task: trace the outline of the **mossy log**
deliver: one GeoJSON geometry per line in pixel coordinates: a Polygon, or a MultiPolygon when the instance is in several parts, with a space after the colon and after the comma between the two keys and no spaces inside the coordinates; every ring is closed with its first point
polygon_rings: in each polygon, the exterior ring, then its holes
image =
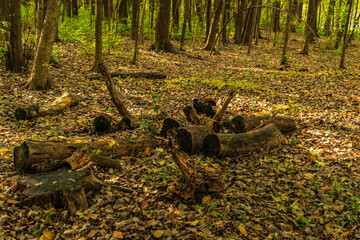
{"type": "Polygon", "coordinates": [[[130,156],[144,151],[148,148],[152,149],[158,145],[157,139],[151,137],[130,139],[126,139],[118,137],[115,138],[105,138],[97,142],[80,142],[75,140],[75,143],[57,142],[25,141],[19,146],[15,147],[14,152],[14,163],[16,170],[32,173],[39,173],[52,171],[69,164],[66,159],[70,157],[77,151],[85,149],[90,152],[98,155],[90,155],[86,158],[83,158],[84,162],[87,159],[94,160],[93,163],[98,163],[95,165],[106,166],[99,163],[105,161],[111,161],[107,158],[115,158],[123,156],[130,156]]]}
{"type": "Polygon", "coordinates": [[[237,116],[232,119],[230,124],[231,130],[232,130],[236,133],[241,133],[250,131],[255,128],[256,128],[263,123],[268,124],[272,123],[277,126],[280,131],[284,133],[292,131],[296,129],[296,124],[295,120],[291,117],[287,116],[273,116],[268,115],[264,116],[237,116]]]}
{"type": "Polygon", "coordinates": [[[236,157],[242,154],[262,149],[268,149],[276,147],[280,145],[285,140],[283,136],[280,131],[274,124],[271,123],[259,129],[245,133],[233,134],[211,134],[205,137],[203,144],[203,151],[206,156],[217,157],[236,157]]]}
{"type": "Polygon", "coordinates": [[[78,101],[75,97],[68,93],[64,93],[62,96],[57,98],[54,102],[40,106],[38,105],[32,105],[16,109],[14,114],[16,119],[19,120],[30,120],[38,117],[50,115],[54,115],[62,112],[68,109],[77,105],[78,101]]]}
{"type": "Polygon", "coordinates": [[[21,176],[17,178],[18,188],[23,189],[25,194],[29,197],[31,203],[35,203],[40,205],[52,203],[56,208],[68,207],[67,208],[73,216],[78,211],[83,211],[87,209],[89,205],[85,193],[89,191],[97,191],[101,189],[104,184],[97,180],[89,170],[77,171],[69,171],[66,169],[62,169],[57,171],[36,175],[21,176]]]}
{"type": "Polygon", "coordinates": [[[207,135],[214,133],[215,133],[213,129],[211,127],[204,125],[194,125],[192,126],[187,126],[176,130],[176,142],[180,150],[181,150],[189,154],[193,154],[202,152],[202,149],[203,141],[207,135]]]}

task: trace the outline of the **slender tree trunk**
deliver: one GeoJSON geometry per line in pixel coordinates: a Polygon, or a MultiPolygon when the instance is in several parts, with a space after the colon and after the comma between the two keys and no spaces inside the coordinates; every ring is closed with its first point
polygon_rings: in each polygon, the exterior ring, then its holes
{"type": "MultiPolygon", "coordinates": [[[[225,3],[223,7],[223,11],[222,24],[220,25],[224,26],[227,21],[229,17],[230,5],[230,0],[225,0],[225,3]]],[[[225,44],[228,42],[227,37],[227,31],[226,26],[222,32],[222,43],[225,44]]]]}
{"type": "MultiPolygon", "coordinates": [[[[255,43],[253,44],[257,45],[258,43],[258,39],[261,38],[260,24],[261,20],[261,16],[262,8],[256,8],[256,14],[255,31],[255,43]]],[[[258,0],[257,5],[261,6],[262,4],[262,0],[258,0]]]]}
{"type": "Polygon", "coordinates": [[[60,6],[61,0],[48,0],[48,4],[45,17],[43,28],[40,39],[38,47],[36,51],[34,63],[29,81],[25,86],[33,90],[42,90],[50,88],[53,86],[53,82],[49,79],[49,64],[56,32],[56,28],[54,28],[58,23],[59,14],[60,10],[60,6]]]}
{"type": "Polygon", "coordinates": [[[146,9],[146,0],[144,0],[143,3],[142,16],[141,21],[140,32],[139,41],[142,43],[144,39],[144,27],[145,23],[146,9]]]}
{"type": "MultiPolygon", "coordinates": [[[[298,0],[294,0],[292,6],[292,8],[290,14],[295,17],[297,17],[297,13],[298,3],[299,5],[298,0]]],[[[290,32],[296,32],[296,20],[295,18],[291,18],[290,27],[290,32]]]]}
{"type": "Polygon", "coordinates": [[[103,14],[104,12],[103,18],[107,20],[108,20],[109,16],[109,0],[102,0],[103,2],[103,6],[104,10],[103,14]]]}
{"type": "Polygon", "coordinates": [[[339,2],[339,6],[337,16],[336,27],[337,31],[336,34],[336,38],[335,42],[334,49],[338,49],[341,41],[341,39],[343,35],[343,24],[341,22],[341,16],[342,2],[344,1],[340,0],[339,2]]]}
{"type": "Polygon", "coordinates": [[[150,0],[150,27],[152,31],[154,23],[155,7],[155,0],[150,0]]]}
{"type": "MultiPolygon", "coordinates": [[[[251,44],[252,39],[255,28],[254,30],[254,26],[256,15],[256,9],[254,8],[250,8],[247,12],[247,19],[246,24],[244,30],[242,43],[245,45],[251,44]]],[[[255,6],[257,2],[257,0],[251,0],[249,6],[255,6]]]]}
{"type": "Polygon", "coordinates": [[[119,13],[120,23],[126,25],[127,25],[128,13],[128,0],[122,0],[120,4],[119,13]]]}
{"type": "Polygon", "coordinates": [[[205,43],[207,40],[209,35],[211,24],[211,12],[212,0],[205,0],[206,2],[206,26],[205,39],[205,43]]]}
{"type": "Polygon", "coordinates": [[[186,30],[187,20],[189,17],[189,11],[191,11],[190,6],[190,0],[184,0],[184,11],[183,22],[181,35],[180,42],[180,50],[183,51],[184,49],[184,45],[186,30]]]}
{"type": "Polygon", "coordinates": [[[71,0],[64,0],[64,6],[66,9],[66,13],[67,17],[71,18],[72,14],[71,9],[71,0]]]}
{"type": "Polygon", "coordinates": [[[4,31],[5,32],[0,31],[0,41],[8,41],[9,39],[9,29],[7,26],[9,25],[10,21],[10,13],[9,0],[0,0],[0,29],[3,29],[4,31]]]}
{"type": "Polygon", "coordinates": [[[95,30],[95,60],[94,65],[92,69],[97,72],[99,72],[99,64],[103,61],[102,56],[102,8],[103,4],[102,0],[96,0],[96,11],[95,30]]]}
{"type": "Polygon", "coordinates": [[[282,54],[281,65],[285,65],[287,62],[287,48],[289,36],[290,28],[291,17],[290,15],[293,8],[292,4],[292,0],[288,0],[288,14],[286,18],[286,27],[284,35],[284,41],[283,45],[282,54]]]}
{"type": "Polygon", "coordinates": [[[315,37],[317,33],[317,26],[316,22],[318,5],[320,2],[320,0],[309,0],[309,3],[307,17],[307,25],[305,28],[305,33],[306,39],[305,39],[303,48],[301,52],[301,54],[303,54],[307,55],[310,43],[313,42],[315,37]],[[309,27],[310,25],[310,29],[309,27]],[[315,36],[314,34],[315,32],[315,36]]]}
{"type": "Polygon", "coordinates": [[[78,0],[72,0],[72,12],[74,16],[78,16],[78,0]]]}
{"type": "Polygon", "coordinates": [[[140,1],[138,0],[132,0],[132,28],[131,37],[134,41],[138,34],[139,24],[139,17],[140,5],[140,1]]]}
{"type": "Polygon", "coordinates": [[[237,3],[237,13],[241,11],[241,13],[236,15],[235,20],[235,26],[234,43],[237,44],[242,44],[242,36],[244,25],[245,11],[243,11],[242,10],[246,8],[247,4],[246,0],[238,0],[237,3]]]}
{"type": "Polygon", "coordinates": [[[334,16],[334,12],[335,0],[330,0],[329,2],[328,9],[326,17],[326,22],[325,20],[324,28],[325,36],[330,36],[331,34],[331,22],[334,16]]]}
{"type": "Polygon", "coordinates": [[[340,65],[338,66],[342,69],[345,68],[344,64],[345,58],[345,54],[347,46],[347,41],[348,31],[351,15],[352,8],[353,2],[352,0],[348,0],[348,10],[346,22],[344,28],[343,44],[342,49],[342,53],[340,61],[340,65]]]}
{"type": "Polygon", "coordinates": [[[14,72],[21,71],[23,66],[25,65],[23,50],[22,41],[22,30],[21,7],[21,0],[11,0],[10,3],[10,43],[8,47],[9,53],[9,69],[14,72]]]}
{"type": "Polygon", "coordinates": [[[221,16],[223,9],[224,0],[218,0],[217,6],[216,6],[214,15],[212,21],[211,26],[207,40],[205,45],[203,48],[204,50],[208,50],[210,51],[213,47],[215,43],[216,36],[218,29],[221,16]]]}
{"type": "Polygon", "coordinates": [[[196,13],[198,17],[199,22],[203,23],[202,22],[204,21],[203,17],[203,13],[202,8],[203,7],[202,0],[195,0],[196,13]]]}
{"type": "Polygon", "coordinates": [[[172,0],[172,21],[173,19],[172,27],[173,31],[177,34],[178,32],[180,20],[179,9],[180,4],[181,0],[172,0]]]}
{"type": "Polygon", "coordinates": [[[175,52],[174,46],[171,44],[170,39],[170,18],[171,2],[168,0],[160,0],[158,1],[157,12],[156,22],[155,33],[155,40],[152,47],[155,51],[175,52]]]}
{"type": "MultiPolygon", "coordinates": [[[[280,11],[278,9],[274,9],[273,13],[272,22],[272,29],[274,33],[280,32],[280,11]]],[[[281,8],[281,5],[279,0],[276,0],[274,3],[274,7],[279,8],[281,8]]]]}

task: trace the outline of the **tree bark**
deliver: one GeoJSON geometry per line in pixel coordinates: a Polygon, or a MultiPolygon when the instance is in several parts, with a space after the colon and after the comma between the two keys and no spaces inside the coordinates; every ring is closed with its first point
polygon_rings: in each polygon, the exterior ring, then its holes
{"type": "MultiPolygon", "coordinates": [[[[255,8],[251,8],[247,10],[246,22],[243,34],[242,44],[247,45],[251,45],[252,39],[254,35],[255,27],[256,14],[256,10],[255,8]]],[[[249,6],[250,7],[254,6],[257,4],[257,0],[251,0],[249,6]]]]}
{"type": "Polygon", "coordinates": [[[340,68],[342,69],[345,68],[344,63],[345,59],[345,55],[348,41],[347,43],[348,30],[351,16],[351,14],[353,2],[352,0],[348,0],[348,10],[346,22],[344,28],[343,32],[344,31],[343,41],[342,52],[339,67],[340,68]]]}
{"type": "Polygon", "coordinates": [[[243,9],[245,9],[247,5],[246,2],[246,0],[238,0],[237,3],[237,14],[235,17],[235,24],[234,43],[237,44],[242,44],[242,35],[244,27],[245,10],[244,12],[243,9]],[[238,12],[243,11],[240,13],[238,12]]]}
{"type": "Polygon", "coordinates": [[[63,112],[64,111],[71,107],[73,107],[77,105],[78,104],[78,100],[73,96],[67,93],[66,93],[61,96],[62,97],[57,98],[54,102],[41,106],[34,105],[28,106],[24,108],[17,108],[15,111],[15,118],[18,120],[30,120],[38,117],[52,115],[63,112]]]}
{"type": "Polygon", "coordinates": [[[325,36],[330,36],[331,34],[331,22],[334,16],[334,12],[335,0],[330,0],[328,7],[328,9],[326,17],[326,22],[325,20],[324,28],[325,36]]]}
{"type": "Polygon", "coordinates": [[[140,1],[138,0],[132,0],[132,27],[131,36],[132,40],[135,40],[138,34],[139,26],[139,17],[140,5],[140,1]]]}
{"type": "Polygon", "coordinates": [[[9,0],[0,0],[0,29],[2,29],[5,31],[0,31],[0,41],[8,41],[9,39],[9,33],[10,15],[10,11],[9,0]]]}
{"type": "Polygon", "coordinates": [[[155,34],[155,40],[152,46],[152,48],[156,51],[162,51],[175,53],[176,52],[171,42],[170,41],[169,33],[170,29],[170,19],[171,1],[169,0],[158,0],[157,13],[156,23],[155,34]]]}
{"type": "Polygon", "coordinates": [[[184,9],[183,22],[181,35],[180,42],[180,50],[184,50],[184,45],[186,30],[186,26],[188,19],[190,16],[189,14],[191,10],[190,1],[191,0],[184,0],[184,9]]]}
{"type": "Polygon", "coordinates": [[[78,16],[78,0],[72,0],[72,13],[74,16],[78,16]]]}
{"type": "Polygon", "coordinates": [[[288,9],[287,14],[288,12],[286,19],[286,26],[284,36],[284,41],[283,45],[282,54],[281,63],[279,64],[283,65],[287,64],[287,48],[289,37],[290,28],[291,16],[290,17],[293,6],[292,8],[292,0],[288,0],[288,9]]]}
{"type": "Polygon", "coordinates": [[[23,66],[25,65],[23,48],[22,43],[22,30],[21,7],[21,0],[11,0],[10,3],[10,43],[8,47],[9,55],[8,53],[9,61],[9,69],[14,72],[18,72],[21,71],[23,66]]]}
{"type": "MultiPolygon", "coordinates": [[[[272,24],[272,31],[275,33],[280,32],[280,11],[278,9],[274,9],[273,11],[272,24]]],[[[274,5],[274,7],[279,8],[281,8],[281,4],[279,0],[275,0],[274,5]]]]}
{"type": "Polygon", "coordinates": [[[309,55],[308,54],[309,46],[311,42],[313,42],[315,37],[318,35],[317,30],[317,12],[320,1],[321,0],[309,0],[309,3],[307,17],[307,24],[305,28],[305,33],[306,39],[305,39],[303,48],[301,52],[301,54],[309,55]]]}
{"type": "Polygon", "coordinates": [[[187,126],[176,130],[176,142],[180,150],[185,152],[189,154],[194,154],[202,152],[203,142],[205,138],[207,135],[215,133],[213,129],[211,127],[207,126],[198,125],[194,125],[192,126],[187,126]]]}
{"type": "Polygon", "coordinates": [[[211,12],[212,0],[205,0],[206,2],[205,6],[206,8],[205,16],[206,20],[206,25],[205,40],[205,44],[207,40],[208,39],[211,25],[211,12]]]}
{"type": "Polygon", "coordinates": [[[100,72],[99,65],[103,60],[102,53],[102,4],[102,0],[96,0],[96,11],[95,30],[95,58],[94,65],[92,69],[93,70],[97,72],[100,72]]]}
{"type": "Polygon", "coordinates": [[[58,23],[60,7],[61,0],[48,0],[48,4],[45,17],[43,28],[40,39],[39,44],[36,51],[34,63],[29,81],[25,86],[26,87],[33,90],[44,90],[50,88],[54,86],[54,84],[49,77],[49,64],[56,32],[56,27],[58,23]]]}
{"type": "Polygon", "coordinates": [[[257,130],[246,133],[232,134],[213,134],[209,135],[204,139],[203,146],[203,151],[206,156],[214,157],[215,156],[220,158],[227,157],[236,157],[242,154],[263,149],[268,149],[276,147],[280,145],[285,140],[278,128],[273,124],[269,124],[264,127],[257,130]]]}
{"type": "Polygon", "coordinates": [[[223,8],[224,0],[218,0],[217,6],[216,6],[214,15],[212,20],[211,27],[209,31],[208,37],[205,45],[203,48],[204,50],[208,50],[208,51],[212,50],[213,47],[215,43],[216,36],[218,29],[221,16],[223,8]]]}
{"type": "Polygon", "coordinates": [[[172,0],[172,21],[173,21],[172,25],[173,33],[174,31],[176,35],[178,32],[179,27],[180,23],[180,11],[179,11],[181,0],[172,0]]]}

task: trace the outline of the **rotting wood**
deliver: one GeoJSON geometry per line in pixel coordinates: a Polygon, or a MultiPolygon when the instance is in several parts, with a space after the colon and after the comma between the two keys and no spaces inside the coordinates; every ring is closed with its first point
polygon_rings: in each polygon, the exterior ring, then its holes
{"type": "Polygon", "coordinates": [[[121,100],[118,92],[115,87],[112,79],[106,67],[103,63],[99,63],[99,70],[102,75],[104,78],[106,85],[111,97],[112,101],[123,118],[127,118],[130,122],[131,127],[135,129],[138,125],[137,121],[135,119],[127,109],[121,100]]]}
{"type": "Polygon", "coordinates": [[[193,100],[193,106],[196,111],[196,113],[200,115],[203,114],[208,117],[211,118],[212,118],[215,116],[216,112],[216,102],[212,99],[200,99],[196,98],[194,99],[193,100]]]}
{"type": "Polygon", "coordinates": [[[38,105],[32,105],[21,108],[16,109],[14,114],[16,119],[19,120],[30,120],[38,117],[50,115],[54,115],[62,112],[68,109],[77,105],[78,104],[78,100],[72,95],[67,92],[65,92],[62,96],[57,98],[54,102],[40,106],[38,105]]]}
{"type": "Polygon", "coordinates": [[[228,106],[233,98],[234,98],[235,94],[235,89],[231,89],[228,94],[227,98],[224,103],[220,110],[219,110],[213,118],[214,121],[219,122],[220,122],[222,118],[223,118],[228,107],[228,106]]]}
{"type": "Polygon", "coordinates": [[[268,149],[276,147],[280,145],[285,139],[278,128],[274,124],[270,123],[264,127],[256,130],[245,133],[233,134],[211,134],[207,136],[204,140],[203,145],[203,151],[205,155],[213,157],[215,156],[220,158],[225,157],[236,157],[242,154],[263,149],[268,149]]]}
{"type": "Polygon", "coordinates": [[[204,125],[194,125],[192,126],[187,126],[176,130],[176,142],[180,150],[181,150],[189,154],[193,154],[202,152],[202,149],[203,141],[207,135],[214,133],[216,133],[214,131],[211,127],[204,125]]]}
{"type": "Polygon", "coordinates": [[[254,129],[263,124],[263,125],[272,123],[278,127],[280,131],[284,133],[296,130],[296,124],[295,120],[291,117],[287,116],[278,116],[280,115],[274,116],[267,115],[265,116],[237,116],[232,119],[230,124],[231,130],[232,130],[236,133],[241,133],[250,131],[254,129]]]}
{"type": "MultiPolygon", "coordinates": [[[[75,152],[86,147],[89,152],[93,152],[102,157],[108,157],[115,158],[123,156],[131,156],[143,152],[148,148],[152,149],[158,145],[158,141],[154,138],[148,137],[128,139],[117,137],[113,138],[105,138],[100,141],[92,142],[74,141],[74,143],[60,142],[32,141],[25,141],[19,146],[15,147],[14,152],[14,165],[16,170],[31,173],[41,173],[55,170],[64,166],[68,166],[68,163],[64,160],[70,157],[75,152]]],[[[97,156],[89,157],[94,160],[97,156]]]]}
{"type": "Polygon", "coordinates": [[[185,126],[186,124],[184,120],[178,119],[169,118],[165,118],[163,121],[162,127],[160,133],[161,136],[163,137],[167,137],[167,134],[169,130],[178,128],[182,126],[185,126]]]}
{"type": "MultiPolygon", "coordinates": [[[[111,78],[112,77],[127,78],[131,77],[132,78],[137,78],[152,79],[156,80],[157,79],[166,79],[167,77],[167,75],[159,72],[135,72],[131,73],[119,72],[114,72],[110,73],[111,78]]],[[[89,80],[98,79],[102,76],[100,75],[89,76],[89,80]]]]}
{"type": "Polygon", "coordinates": [[[19,176],[17,180],[20,189],[25,189],[23,193],[29,197],[29,201],[41,205],[51,203],[57,208],[67,207],[67,208],[73,216],[78,211],[85,211],[88,207],[88,203],[85,192],[92,191],[98,191],[105,185],[98,180],[97,180],[89,170],[77,171],[69,171],[66,169],[62,169],[57,171],[37,175],[19,176]]]}
{"type": "Polygon", "coordinates": [[[221,131],[221,127],[220,123],[212,119],[205,116],[198,116],[195,110],[192,106],[187,106],[183,108],[183,111],[188,121],[196,125],[207,125],[211,127],[214,131],[214,132],[218,133],[221,131]]]}
{"type": "Polygon", "coordinates": [[[118,121],[106,114],[101,114],[94,118],[93,123],[93,128],[95,132],[100,134],[109,133],[114,133],[118,131],[123,131],[127,129],[132,130],[133,128],[129,119],[128,118],[124,118],[120,121],[118,121]]]}

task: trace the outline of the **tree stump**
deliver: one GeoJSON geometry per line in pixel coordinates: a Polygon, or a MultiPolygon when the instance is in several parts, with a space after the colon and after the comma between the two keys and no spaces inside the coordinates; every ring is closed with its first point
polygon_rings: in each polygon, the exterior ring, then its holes
{"type": "Polygon", "coordinates": [[[61,97],[57,98],[54,102],[41,106],[36,105],[32,105],[25,107],[16,109],[14,114],[16,119],[19,120],[30,120],[38,117],[50,115],[54,115],[58,113],[60,113],[71,107],[73,107],[77,105],[78,104],[78,100],[73,96],[68,93],[64,93],[61,97]]]}
{"type": "Polygon", "coordinates": [[[205,137],[203,144],[203,151],[206,156],[217,157],[236,157],[241,154],[262,149],[268,149],[276,147],[280,145],[285,140],[283,136],[279,130],[274,124],[270,123],[264,127],[250,132],[245,133],[233,134],[212,134],[205,137]]]}

